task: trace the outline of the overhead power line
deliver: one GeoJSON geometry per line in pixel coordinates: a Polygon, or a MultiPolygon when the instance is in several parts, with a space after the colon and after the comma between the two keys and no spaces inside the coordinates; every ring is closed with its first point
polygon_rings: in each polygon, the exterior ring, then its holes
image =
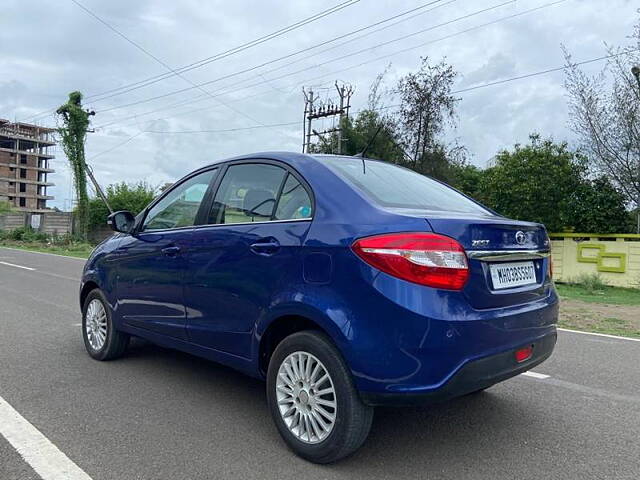
{"type": "MultiPolygon", "coordinates": [[[[451,94],[458,94],[498,85],[533,77],[564,70],[570,66],[579,66],[634,53],[640,52],[640,48],[635,48],[616,53],[598,57],[578,62],[572,62],[571,65],[566,65],[538,71],[486,83],[475,85],[452,91],[451,94]]],[[[173,133],[214,133],[235,131],[274,126],[279,126],[298,125],[300,121],[289,123],[250,127],[236,129],[220,130],[201,130],[179,131],[145,131],[149,133],[164,133],[168,134],[173,133]]],[[[376,109],[374,111],[380,111],[400,107],[402,104],[394,104],[376,109]]],[[[361,110],[354,114],[356,115],[363,111],[361,110]]]]}
{"type": "MultiPolygon", "coordinates": [[[[332,62],[341,60],[384,46],[439,28],[501,7],[515,2],[517,0],[508,0],[508,1],[484,8],[476,11],[436,25],[374,45],[330,60],[332,62]]],[[[193,86],[168,92],[136,101],[99,110],[102,113],[145,103],[188,91],[195,90],[196,86],[193,86]]],[[[296,71],[288,73],[284,75],[270,79],[269,81],[280,79],[318,67],[318,65],[312,65],[296,71]]],[[[199,86],[206,86],[240,73],[240,72],[227,75],[197,84],[199,86]]],[[[560,3],[567,0],[560,0],[554,3],[560,3]]],[[[263,81],[256,84],[262,84],[267,82],[263,81]]]]}
{"type": "Polygon", "coordinates": [[[146,132],[142,131],[141,131],[137,133],[130,136],[126,139],[120,143],[95,155],[91,157],[88,161],[92,161],[96,158],[112,151],[123,146],[142,134],[146,132]]]}
{"type": "MultiPolygon", "coordinates": [[[[214,130],[194,130],[172,131],[163,131],[153,130],[141,131],[131,136],[124,141],[112,147],[93,156],[90,160],[92,160],[99,156],[110,152],[128,143],[136,137],[144,133],[161,134],[185,134],[208,133],[212,134],[221,133],[228,133],[258,129],[298,125],[299,126],[300,121],[290,122],[228,129],[214,130]]],[[[457,94],[476,90],[520,80],[563,70],[570,67],[564,64],[564,66],[547,69],[486,83],[460,89],[453,91],[452,94],[457,94]]],[[[588,64],[620,56],[639,52],[640,48],[635,48],[616,53],[590,59],[578,62],[572,62],[570,66],[577,66],[588,64]]],[[[400,104],[395,104],[376,109],[378,111],[400,107],[400,104]]],[[[355,112],[356,115],[360,112],[355,112]]]]}
{"type": "Polygon", "coordinates": [[[198,85],[175,70],[162,60],[128,37],[83,5],[77,0],[70,0],[75,4],[126,41],[164,67],[175,74],[194,87],[213,98],[218,102],[236,113],[249,119],[258,124],[262,124],[261,121],[229,105],[224,101],[214,96],[200,85],[198,85]]]}
{"type": "MultiPolygon", "coordinates": [[[[557,0],[557,1],[545,4],[506,16],[484,23],[441,37],[406,48],[401,49],[366,61],[327,73],[317,77],[309,78],[303,81],[288,85],[286,88],[299,86],[304,84],[308,84],[314,81],[337,75],[356,68],[410,51],[483,28],[492,25],[562,3],[568,0],[557,0]]],[[[225,95],[237,92],[272,81],[278,80],[308,70],[318,67],[318,64],[268,79],[263,79],[259,82],[230,90],[219,90],[213,93],[217,95],[225,95]]],[[[473,13],[430,27],[424,30],[432,30],[445,24],[449,24],[479,13],[474,11],[473,13]]],[[[331,62],[358,54],[378,46],[378,45],[347,54],[327,62],[331,62]]],[[[164,109],[162,107],[151,111],[136,114],[124,118],[124,120],[135,118],[146,114],[155,112],[164,109]]],[[[101,125],[95,128],[103,128],[120,122],[118,119],[101,125]]],[[[194,103],[190,101],[177,102],[166,108],[194,103]]],[[[264,92],[251,96],[253,97],[265,94],[271,92],[264,92]]],[[[201,107],[190,111],[198,111],[203,110],[201,107]]],[[[490,8],[495,8],[505,4],[500,4],[490,8]]],[[[178,114],[182,115],[189,112],[189,111],[178,114]]],[[[167,118],[171,118],[171,116],[160,118],[162,119],[167,118]]]]}
{"type": "Polygon", "coordinates": [[[573,62],[569,65],[560,66],[539,71],[499,80],[491,82],[485,84],[477,85],[465,88],[452,92],[455,94],[467,92],[482,88],[498,85],[514,81],[564,70],[571,66],[579,66],[596,62],[634,53],[639,52],[640,48],[633,49],[624,50],[624,51],[574,63],[573,62]]]}
{"type": "MultiPolygon", "coordinates": [[[[374,27],[423,9],[431,5],[445,1],[443,0],[432,0],[424,4],[388,18],[332,38],[322,42],[296,51],[272,60],[232,74],[233,76],[260,68],[267,65],[304,53],[319,47],[353,35],[374,27]]],[[[165,74],[161,76],[150,77],[149,79],[125,86],[112,90],[116,93],[104,92],[101,94],[93,95],[87,98],[101,97],[93,101],[97,102],[154,84],[167,78],[171,75],[165,74]]],[[[206,59],[187,66],[175,69],[181,73],[202,67],[216,60],[218,58],[209,57],[212,59],[206,59]]],[[[403,21],[413,18],[418,15],[413,16],[402,20],[403,21]]],[[[446,3],[450,3],[457,0],[452,0],[446,3]]],[[[394,25],[401,22],[397,22],[392,25],[394,25]]],[[[427,12],[422,12],[419,15],[427,12]]]]}
{"type": "Polygon", "coordinates": [[[232,128],[228,129],[208,130],[194,130],[172,131],[145,130],[145,133],[160,134],[181,134],[204,133],[224,133],[242,131],[258,129],[263,128],[273,128],[287,126],[297,125],[301,122],[296,121],[295,122],[291,122],[268,124],[255,126],[232,128]]]}
{"type": "MultiPolygon", "coordinates": [[[[203,66],[243,51],[295,30],[305,25],[309,24],[359,2],[361,0],[348,0],[304,19],[263,36],[240,45],[181,67],[176,68],[175,72],[183,73],[203,66]]],[[[137,88],[130,88],[140,85],[141,87],[146,86],[176,75],[178,73],[166,73],[146,78],[142,80],[100,93],[89,95],[87,99],[98,97],[122,90],[127,90],[123,94],[137,88]]]]}
{"type": "MultiPolygon", "coordinates": [[[[433,0],[419,6],[384,19],[352,31],[332,38],[322,42],[251,67],[220,77],[211,81],[211,83],[234,77],[238,75],[256,70],[260,68],[301,54],[317,48],[326,45],[391,21],[400,18],[400,20],[358,36],[346,42],[339,43],[333,46],[284,64],[276,68],[257,74],[254,78],[259,78],[263,80],[255,85],[259,85],[263,83],[269,83],[272,81],[263,77],[264,73],[271,73],[286,67],[345,45],[353,41],[359,40],[365,37],[425,14],[437,8],[451,4],[459,0],[449,0],[444,3],[439,3],[445,0],[433,0]],[[425,10],[425,8],[434,4],[439,4],[425,10]],[[406,17],[410,12],[415,14],[406,17]]],[[[177,101],[171,104],[142,113],[128,116],[123,120],[134,118],[164,110],[194,103],[202,99],[205,95],[199,95],[190,99],[177,101]]],[[[122,106],[118,106],[101,110],[102,113],[132,105],[127,104],[122,106]]],[[[99,127],[100,128],[116,123],[112,121],[99,127]]]]}
{"type": "MultiPolygon", "coordinates": [[[[268,71],[259,73],[251,78],[259,78],[263,80],[258,84],[269,83],[271,80],[265,78],[264,74],[273,72],[284,68],[345,45],[353,41],[359,40],[365,37],[425,14],[437,8],[456,2],[457,0],[449,0],[444,3],[439,3],[444,0],[434,0],[426,3],[420,6],[347,33],[277,58],[215,79],[215,81],[223,80],[256,70],[260,68],[320,47],[363,31],[417,11],[418,10],[424,10],[412,15],[382,27],[358,36],[348,41],[339,43],[329,48],[321,50],[293,61],[288,62],[268,71]],[[425,10],[423,8],[437,3],[439,4],[425,10]]],[[[178,101],[166,106],[162,107],[140,114],[128,116],[127,118],[133,118],[141,115],[145,115],[159,111],[189,104],[198,101],[204,97],[204,95],[199,95],[190,99],[178,101]]],[[[102,111],[103,112],[110,111],[110,108],[102,111]]]]}
{"type": "Polygon", "coordinates": [[[89,162],[100,156],[111,152],[127,144],[137,137],[145,133],[154,134],[178,134],[201,133],[227,133],[243,131],[266,128],[274,128],[286,126],[290,126],[299,124],[299,120],[295,122],[278,123],[226,129],[210,130],[173,131],[142,130],[130,136],[123,141],[107,149],[100,152],[88,159],[89,162]]]}
{"type": "MultiPolygon", "coordinates": [[[[294,30],[346,8],[359,2],[361,0],[348,0],[324,10],[292,24],[258,38],[188,65],[177,68],[176,71],[180,71],[188,69],[192,69],[232,55],[248,49],[294,30]]],[[[154,79],[163,80],[177,74],[170,72],[151,77],[110,90],[87,96],[86,99],[90,99],[134,86],[154,79]]],[[[28,118],[34,119],[55,112],[55,107],[36,114],[28,118]]],[[[77,2],[73,2],[110,28],[112,28],[104,22],[86,8],[77,2]]]]}

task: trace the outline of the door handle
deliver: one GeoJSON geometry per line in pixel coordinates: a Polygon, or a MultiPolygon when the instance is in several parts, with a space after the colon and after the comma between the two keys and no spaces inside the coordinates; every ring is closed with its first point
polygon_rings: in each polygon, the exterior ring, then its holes
{"type": "Polygon", "coordinates": [[[261,255],[271,255],[275,253],[279,250],[280,246],[279,242],[274,239],[259,241],[250,245],[250,249],[255,253],[261,255]]]}
{"type": "Polygon", "coordinates": [[[171,246],[161,249],[161,250],[164,255],[172,257],[177,255],[180,251],[180,247],[176,246],[171,246]]]}

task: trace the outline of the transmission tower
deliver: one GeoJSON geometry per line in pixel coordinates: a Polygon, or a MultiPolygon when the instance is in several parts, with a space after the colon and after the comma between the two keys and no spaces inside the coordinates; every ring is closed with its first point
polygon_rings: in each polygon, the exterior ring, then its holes
{"type": "Polygon", "coordinates": [[[320,101],[311,87],[307,90],[303,87],[303,93],[305,101],[303,124],[303,136],[302,153],[309,153],[312,145],[312,141],[313,137],[322,137],[327,134],[337,132],[337,154],[341,154],[343,138],[342,137],[343,119],[348,117],[350,106],[350,100],[353,93],[353,87],[342,83],[340,86],[336,80],[335,86],[339,101],[335,101],[331,99],[320,101]],[[338,118],[338,126],[327,129],[323,131],[316,131],[312,126],[313,119],[330,118],[338,118]]]}

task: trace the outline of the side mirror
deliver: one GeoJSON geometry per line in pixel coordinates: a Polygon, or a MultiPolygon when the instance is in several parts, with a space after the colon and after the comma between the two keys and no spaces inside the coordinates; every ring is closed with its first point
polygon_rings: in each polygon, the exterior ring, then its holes
{"type": "Polygon", "coordinates": [[[122,210],[115,212],[108,216],[107,223],[113,231],[124,233],[131,233],[132,230],[135,224],[135,217],[131,212],[122,210]]]}

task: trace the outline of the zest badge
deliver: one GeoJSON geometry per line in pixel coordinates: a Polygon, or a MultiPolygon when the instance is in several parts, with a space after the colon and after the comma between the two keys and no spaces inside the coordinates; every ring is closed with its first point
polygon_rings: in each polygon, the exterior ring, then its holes
{"type": "Polygon", "coordinates": [[[476,240],[472,240],[472,246],[475,247],[485,247],[489,245],[490,241],[485,239],[480,239],[476,240]]]}

